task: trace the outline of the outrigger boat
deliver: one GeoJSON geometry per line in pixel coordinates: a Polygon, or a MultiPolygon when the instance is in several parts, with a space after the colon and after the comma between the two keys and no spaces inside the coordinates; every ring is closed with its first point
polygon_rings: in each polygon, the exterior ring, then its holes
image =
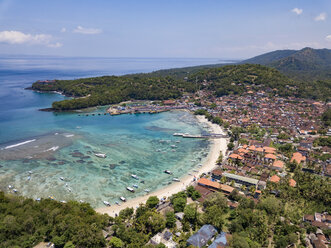
{"type": "Polygon", "coordinates": [[[133,188],[129,187],[126,188],[126,189],[131,192],[134,193],[135,191],[133,188]]]}
{"type": "Polygon", "coordinates": [[[95,153],[95,156],[101,158],[106,158],[107,157],[106,154],[100,153],[95,153]]]}
{"type": "Polygon", "coordinates": [[[132,173],[131,177],[138,180],[139,178],[137,175],[133,174],[132,173]]]}

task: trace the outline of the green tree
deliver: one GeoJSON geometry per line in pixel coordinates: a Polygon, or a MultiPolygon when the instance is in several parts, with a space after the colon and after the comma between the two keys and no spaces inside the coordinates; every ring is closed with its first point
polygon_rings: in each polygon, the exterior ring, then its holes
{"type": "Polygon", "coordinates": [[[201,194],[196,190],[195,189],[193,186],[189,186],[186,190],[188,196],[192,198],[192,200],[196,200],[201,197],[201,194]]]}
{"type": "Polygon", "coordinates": [[[184,216],[185,220],[186,220],[191,223],[194,224],[197,222],[198,214],[197,209],[197,205],[195,204],[190,204],[186,206],[184,210],[184,216]]]}
{"type": "Polygon", "coordinates": [[[239,235],[239,233],[238,235],[237,233],[233,235],[231,240],[230,245],[233,248],[250,248],[250,247],[247,241],[244,237],[239,235]]]}
{"type": "Polygon", "coordinates": [[[176,220],[175,213],[172,211],[168,211],[166,214],[166,225],[168,228],[172,228],[176,226],[176,220]]]}
{"type": "Polygon", "coordinates": [[[109,242],[109,246],[112,248],[120,248],[124,247],[124,244],[122,240],[116,237],[112,237],[109,242]]]}
{"type": "Polygon", "coordinates": [[[125,220],[130,219],[132,216],[134,212],[133,208],[124,208],[126,209],[122,209],[119,213],[119,217],[125,220]]]}
{"type": "Polygon", "coordinates": [[[233,150],[234,146],[233,142],[230,142],[230,144],[229,142],[227,146],[229,150],[233,150]]]}
{"type": "Polygon", "coordinates": [[[217,192],[214,193],[209,195],[208,196],[203,203],[204,208],[206,209],[209,207],[213,206],[217,206],[220,210],[224,211],[228,208],[227,204],[227,200],[224,196],[223,193],[217,192]]]}
{"type": "Polygon", "coordinates": [[[217,228],[218,230],[222,230],[222,227],[224,223],[224,210],[216,205],[214,205],[205,209],[202,219],[204,224],[210,224],[217,228]]]}
{"type": "Polygon", "coordinates": [[[66,243],[64,247],[65,248],[75,248],[75,245],[70,241],[66,243]]]}
{"type": "Polygon", "coordinates": [[[159,201],[158,197],[154,196],[150,196],[146,202],[146,205],[150,208],[155,208],[159,202],[159,201]]]}

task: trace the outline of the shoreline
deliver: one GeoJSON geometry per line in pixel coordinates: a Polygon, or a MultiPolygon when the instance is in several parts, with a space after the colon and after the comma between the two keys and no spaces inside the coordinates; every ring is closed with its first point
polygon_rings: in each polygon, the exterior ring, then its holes
{"type": "MultiPolygon", "coordinates": [[[[187,175],[180,178],[180,182],[174,182],[167,186],[157,190],[149,193],[143,196],[139,196],[135,198],[127,200],[126,202],[121,203],[121,205],[113,205],[109,207],[104,207],[96,208],[95,211],[102,214],[107,214],[110,216],[115,217],[115,214],[117,214],[122,210],[128,207],[136,209],[141,203],[145,203],[150,196],[156,196],[160,199],[165,197],[167,198],[174,194],[186,189],[190,185],[192,184],[194,176],[198,177],[203,173],[207,173],[214,169],[221,150],[224,156],[227,149],[227,138],[220,138],[218,139],[211,139],[211,143],[210,150],[205,162],[203,164],[198,170],[198,172],[191,173],[191,175],[187,175]]],[[[207,124],[211,128],[213,133],[217,133],[224,134],[224,132],[220,126],[216,124],[210,122],[203,116],[198,115],[196,117],[199,122],[207,124]]]]}

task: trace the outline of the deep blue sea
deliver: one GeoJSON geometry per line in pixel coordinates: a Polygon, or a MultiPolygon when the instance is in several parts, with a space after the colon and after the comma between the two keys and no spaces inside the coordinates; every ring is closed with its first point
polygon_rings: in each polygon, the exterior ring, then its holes
{"type": "Polygon", "coordinates": [[[24,89],[37,80],[52,79],[71,79],[83,77],[110,75],[121,75],[131,73],[148,72],[161,69],[207,64],[222,63],[216,59],[166,59],[144,58],[77,58],[22,56],[1,56],[0,61],[0,189],[11,194],[16,188],[17,194],[35,198],[52,196],[58,200],[82,200],[90,203],[95,207],[101,206],[104,200],[114,203],[120,196],[131,197],[145,194],[145,189],[154,190],[170,183],[173,177],[180,177],[192,170],[205,159],[208,154],[209,142],[205,140],[185,139],[172,136],[173,132],[186,132],[198,134],[205,131],[192,115],[186,112],[178,111],[151,115],[147,114],[112,116],[96,113],[104,113],[105,107],[92,110],[96,115],[83,116],[76,113],[55,113],[38,111],[38,109],[50,107],[52,102],[64,99],[63,95],[39,93],[24,89]],[[134,184],[138,187],[135,194],[126,191],[126,187],[134,184]],[[94,153],[107,153],[107,158],[97,158],[94,153]],[[162,172],[166,169],[173,171],[174,175],[171,177],[162,172]],[[140,180],[133,179],[130,174],[136,174],[140,180]]]}

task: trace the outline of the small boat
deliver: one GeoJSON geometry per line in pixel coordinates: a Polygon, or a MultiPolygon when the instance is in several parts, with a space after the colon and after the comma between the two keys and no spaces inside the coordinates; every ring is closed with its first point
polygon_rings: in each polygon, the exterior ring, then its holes
{"type": "Polygon", "coordinates": [[[126,202],[126,198],[122,196],[120,198],[121,201],[126,202]]]}
{"type": "Polygon", "coordinates": [[[100,153],[96,153],[95,156],[101,158],[106,158],[107,157],[106,154],[100,153]]]}
{"type": "Polygon", "coordinates": [[[175,145],[171,145],[172,148],[177,148],[177,146],[175,145]]]}
{"type": "Polygon", "coordinates": [[[31,180],[31,176],[28,176],[27,180],[30,181],[31,180]]]}
{"type": "Polygon", "coordinates": [[[58,178],[63,181],[65,179],[62,177],[58,178]]]}
{"type": "Polygon", "coordinates": [[[139,178],[137,175],[133,174],[132,173],[131,177],[138,180],[139,178]]]}
{"type": "Polygon", "coordinates": [[[107,201],[103,201],[103,203],[107,206],[111,206],[111,204],[107,201]]]}
{"type": "Polygon", "coordinates": [[[8,188],[11,189],[14,187],[12,185],[8,185],[8,188]]]}
{"type": "Polygon", "coordinates": [[[183,136],[183,133],[174,133],[173,136],[183,136]]]}
{"type": "Polygon", "coordinates": [[[145,182],[146,181],[142,180],[139,182],[144,184],[145,182]]]}
{"type": "Polygon", "coordinates": [[[28,171],[29,175],[30,174],[34,173],[32,171],[28,171]]]}
{"type": "Polygon", "coordinates": [[[172,172],[168,170],[165,170],[164,173],[168,174],[172,174],[172,172]]]}
{"type": "Polygon", "coordinates": [[[176,182],[180,182],[181,181],[177,178],[173,178],[172,180],[176,182]]]}
{"type": "Polygon", "coordinates": [[[62,200],[62,201],[59,202],[63,203],[68,203],[66,201],[62,200]]]}
{"type": "Polygon", "coordinates": [[[41,200],[41,198],[37,198],[34,200],[39,201],[41,200]]]}
{"type": "Polygon", "coordinates": [[[70,188],[67,189],[69,193],[70,192],[73,190],[70,188]]]}
{"type": "Polygon", "coordinates": [[[134,188],[138,188],[138,185],[136,184],[133,185],[134,188]]]}
{"type": "Polygon", "coordinates": [[[177,139],[176,143],[180,143],[179,139],[178,141],[177,139]]]}
{"type": "Polygon", "coordinates": [[[198,166],[200,167],[204,165],[200,164],[198,166]]]}
{"type": "Polygon", "coordinates": [[[134,193],[135,191],[133,188],[129,187],[126,188],[126,189],[131,192],[134,193]]]}
{"type": "Polygon", "coordinates": [[[18,191],[18,190],[14,188],[13,191],[15,193],[19,192],[18,191]]]}
{"type": "Polygon", "coordinates": [[[84,201],[83,200],[79,200],[80,203],[84,203],[84,201]]]}
{"type": "Polygon", "coordinates": [[[117,201],[115,201],[115,205],[116,203],[119,207],[121,204],[117,201]]]}
{"type": "Polygon", "coordinates": [[[149,193],[151,191],[148,189],[143,190],[147,193],[149,193]]]}

